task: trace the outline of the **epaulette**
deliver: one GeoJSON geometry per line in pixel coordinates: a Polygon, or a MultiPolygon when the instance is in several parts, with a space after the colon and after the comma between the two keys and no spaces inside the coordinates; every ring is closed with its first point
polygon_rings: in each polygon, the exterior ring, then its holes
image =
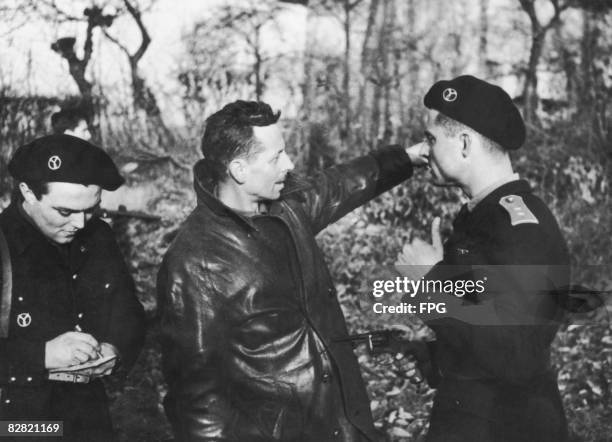
{"type": "Polygon", "coordinates": [[[508,195],[503,197],[499,200],[499,204],[507,211],[510,216],[512,226],[531,223],[534,224],[539,224],[539,221],[526,205],[521,197],[517,195],[508,195]]]}

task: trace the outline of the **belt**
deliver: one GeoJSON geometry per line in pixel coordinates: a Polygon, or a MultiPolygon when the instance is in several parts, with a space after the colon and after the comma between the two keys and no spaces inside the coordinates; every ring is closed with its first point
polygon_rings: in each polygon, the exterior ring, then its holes
{"type": "Polygon", "coordinates": [[[90,380],[90,376],[86,375],[79,374],[66,372],[56,372],[52,373],[49,373],[47,377],[49,380],[56,381],[78,383],[89,383],[90,380]]]}

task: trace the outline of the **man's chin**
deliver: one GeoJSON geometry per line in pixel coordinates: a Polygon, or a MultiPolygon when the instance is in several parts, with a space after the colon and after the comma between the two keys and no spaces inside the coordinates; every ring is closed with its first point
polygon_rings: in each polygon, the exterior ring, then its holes
{"type": "Polygon", "coordinates": [[[458,185],[458,184],[451,182],[434,180],[432,183],[435,187],[440,187],[444,188],[453,187],[457,187],[458,185]]]}
{"type": "Polygon", "coordinates": [[[459,185],[456,182],[445,179],[445,178],[438,175],[432,171],[430,169],[431,177],[431,183],[436,187],[455,187],[459,185]]]}
{"type": "Polygon", "coordinates": [[[67,244],[73,241],[76,235],[77,234],[62,234],[64,235],[60,235],[53,238],[53,241],[59,244],[67,244]]]}

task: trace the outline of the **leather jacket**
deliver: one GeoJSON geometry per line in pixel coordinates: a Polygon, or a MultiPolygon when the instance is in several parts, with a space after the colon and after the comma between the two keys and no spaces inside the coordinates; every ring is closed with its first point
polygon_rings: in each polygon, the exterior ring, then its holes
{"type": "Polygon", "coordinates": [[[289,179],[281,199],[269,203],[267,216],[272,217],[292,241],[294,272],[279,273],[264,253],[261,235],[253,219],[243,216],[223,204],[213,196],[212,184],[202,174],[202,160],[194,168],[197,206],[184,223],[164,259],[158,277],[158,291],[162,333],[163,370],[168,386],[165,408],[177,439],[183,441],[223,440],[240,441],[319,441],[334,440],[354,441],[381,440],[374,428],[368,398],[357,361],[350,343],[333,341],[347,336],[347,328],[323,255],[314,239],[317,233],[349,212],[409,177],[413,171],[410,160],[402,148],[389,147],[322,172],[311,180],[289,179]],[[296,287],[295,293],[279,290],[284,286],[296,287]]]}

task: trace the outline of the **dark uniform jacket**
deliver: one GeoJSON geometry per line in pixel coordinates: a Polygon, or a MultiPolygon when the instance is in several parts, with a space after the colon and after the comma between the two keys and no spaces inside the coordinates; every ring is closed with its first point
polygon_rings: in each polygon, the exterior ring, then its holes
{"type": "Polygon", "coordinates": [[[447,295],[447,313],[445,317],[422,316],[435,333],[437,339],[430,347],[441,377],[431,416],[428,442],[450,441],[525,442],[563,441],[566,437],[566,423],[554,372],[550,364],[550,347],[563,316],[562,308],[569,281],[569,257],[565,242],[554,217],[542,201],[532,194],[527,181],[517,180],[498,187],[471,210],[464,206],[455,221],[452,235],[444,245],[444,259],[426,275],[425,280],[482,281],[485,291],[459,297],[447,295]]]}
{"type": "Polygon", "coordinates": [[[8,337],[0,340],[0,386],[1,390],[0,419],[49,419],[64,420],[65,441],[113,440],[104,387],[99,379],[86,384],[46,380],[45,359],[45,343],[59,335],[77,328],[94,336],[98,341],[111,343],[118,349],[122,367],[131,368],[142,346],[144,334],[144,310],[134,294],[134,286],[109,226],[98,219],[91,220],[69,245],[60,246],[49,241],[34,225],[14,202],[0,216],[0,226],[8,243],[12,265],[12,304],[8,337]]]}
{"type": "Polygon", "coordinates": [[[270,203],[267,216],[246,218],[227,207],[212,195],[212,189],[196,164],[195,171],[198,205],[188,218],[164,259],[158,278],[159,303],[162,317],[162,344],[164,373],[169,388],[165,403],[166,411],[179,441],[298,441],[321,442],[333,440],[352,441],[371,441],[381,439],[374,428],[368,399],[357,361],[349,343],[333,341],[347,336],[345,321],[323,256],[315,240],[315,235],[329,224],[410,176],[412,168],[408,157],[402,148],[388,148],[325,171],[309,182],[289,184],[281,199],[270,203]],[[270,250],[286,250],[289,263],[279,263],[270,250]],[[273,224],[279,233],[272,238],[267,221],[273,224]]]}

